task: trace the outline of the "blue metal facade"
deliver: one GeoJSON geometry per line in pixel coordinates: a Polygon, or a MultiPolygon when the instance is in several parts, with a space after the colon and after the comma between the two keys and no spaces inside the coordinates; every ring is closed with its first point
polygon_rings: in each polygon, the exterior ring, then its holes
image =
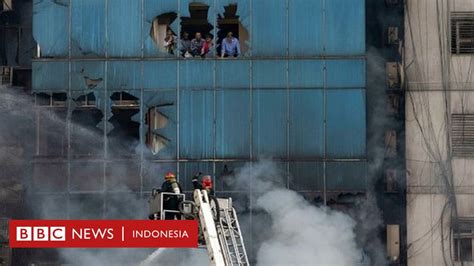
{"type": "MultiPolygon", "coordinates": [[[[123,160],[132,165],[123,179],[133,179],[136,184],[116,191],[147,192],[162,181],[162,173],[169,170],[177,171],[185,189],[190,190],[189,176],[198,171],[219,174],[226,163],[230,168],[263,158],[276,159],[288,175],[288,187],[303,192],[314,192],[322,196],[326,193],[345,191],[364,191],[366,186],[367,165],[366,154],[366,75],[365,44],[365,0],[67,0],[34,0],[33,33],[41,51],[41,57],[33,61],[33,90],[38,93],[65,92],[70,100],[94,92],[97,107],[103,114],[103,121],[97,125],[104,139],[97,145],[103,152],[93,158],[99,169],[104,169],[104,179],[121,178],[107,175],[109,167],[126,164],[116,160],[121,155],[113,153],[108,138],[111,127],[109,119],[113,116],[110,96],[116,92],[127,92],[139,99],[140,109],[132,119],[139,123],[140,138],[134,155],[123,160]],[[192,1],[209,5],[208,20],[216,34],[218,15],[224,13],[224,6],[236,3],[240,23],[249,31],[248,50],[238,59],[222,60],[212,58],[186,59],[159,52],[149,34],[153,18],[166,12],[177,12],[177,19],[169,26],[176,32],[180,32],[180,18],[189,16],[189,5],[192,1]],[[159,110],[169,118],[167,125],[158,131],[169,140],[166,147],[154,156],[144,145],[147,131],[145,116],[148,108],[171,102],[159,110]],[[93,89],[85,85],[84,76],[104,80],[93,89]]],[[[84,167],[73,167],[81,163],[92,164],[91,158],[77,158],[68,151],[65,174],[74,184],[75,171],[83,171],[84,167]]],[[[75,109],[74,101],[68,101],[68,113],[75,109]]],[[[68,132],[67,137],[69,143],[74,142],[74,132],[68,132]]],[[[218,185],[218,192],[231,192],[218,185]]],[[[115,190],[99,187],[98,192],[115,190]]]]}

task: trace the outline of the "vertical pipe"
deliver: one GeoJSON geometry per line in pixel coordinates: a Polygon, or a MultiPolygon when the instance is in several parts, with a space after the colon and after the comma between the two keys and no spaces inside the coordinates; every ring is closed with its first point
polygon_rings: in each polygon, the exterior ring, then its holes
{"type": "Polygon", "coordinates": [[[104,93],[103,97],[104,97],[103,109],[104,113],[103,120],[103,137],[104,147],[103,145],[104,151],[104,161],[102,165],[103,169],[103,194],[104,196],[103,201],[103,205],[104,215],[105,217],[106,204],[106,200],[107,184],[106,180],[107,168],[108,150],[107,135],[107,124],[108,118],[107,114],[109,106],[108,105],[108,92],[107,94],[108,88],[108,47],[109,43],[108,34],[108,1],[110,0],[105,0],[105,45],[104,50],[105,48],[105,53],[104,74],[105,72],[104,79],[104,93]]]}
{"type": "MultiPolygon", "coordinates": [[[[178,182],[180,181],[180,59],[182,58],[177,57],[179,58],[176,62],[176,115],[177,115],[176,119],[177,123],[176,128],[176,174],[178,182]]],[[[178,6],[177,19],[181,20],[181,0],[178,0],[178,6]]],[[[181,36],[181,21],[179,21],[178,27],[178,31],[181,36]]]]}
{"type": "MultiPolygon", "coordinates": [[[[323,60],[323,100],[324,134],[324,139],[323,172],[323,201],[325,206],[327,203],[327,146],[327,98],[326,100],[327,94],[327,75],[326,60],[323,60]]],[[[326,45],[325,41],[326,33],[326,0],[322,0],[322,6],[323,4],[322,13],[322,17],[323,23],[322,21],[323,29],[322,27],[323,45],[323,54],[325,54],[326,45]]]]}
{"type": "Polygon", "coordinates": [[[72,27],[71,23],[72,19],[72,2],[75,0],[70,0],[68,8],[68,90],[67,97],[66,122],[67,149],[67,175],[66,179],[67,187],[67,204],[66,202],[67,213],[66,217],[70,219],[70,207],[69,209],[70,201],[70,195],[71,189],[70,185],[71,173],[71,129],[72,99],[71,76],[72,62],[71,64],[72,51],[71,47],[72,35],[72,27]]]}
{"type": "Polygon", "coordinates": [[[140,153],[140,167],[139,171],[140,179],[140,197],[144,196],[143,195],[143,186],[144,160],[144,150],[146,145],[144,139],[144,100],[144,59],[143,61],[144,55],[144,37],[143,33],[144,17],[144,0],[141,0],[141,20],[140,24],[141,48],[141,60],[140,64],[141,70],[140,75],[141,79],[140,100],[139,99],[140,117],[139,139],[140,153]]]}
{"type": "Polygon", "coordinates": [[[286,35],[287,33],[286,40],[287,38],[286,51],[286,90],[287,96],[286,94],[287,107],[286,105],[287,111],[287,117],[286,140],[286,148],[287,152],[286,157],[287,162],[286,163],[287,183],[287,187],[289,190],[290,186],[290,161],[289,163],[290,155],[290,97],[289,74],[289,46],[290,42],[289,40],[290,36],[289,25],[289,1],[291,0],[286,0],[286,16],[287,30],[286,35]]]}

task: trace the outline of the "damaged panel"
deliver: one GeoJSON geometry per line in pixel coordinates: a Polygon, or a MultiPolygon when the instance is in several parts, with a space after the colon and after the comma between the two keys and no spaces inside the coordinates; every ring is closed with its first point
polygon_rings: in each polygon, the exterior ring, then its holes
{"type": "Polygon", "coordinates": [[[33,62],[32,66],[32,70],[34,74],[32,80],[32,84],[33,90],[38,91],[56,91],[61,90],[63,91],[68,90],[68,63],[66,62],[56,61],[58,62],[33,62]]]}
{"type": "Polygon", "coordinates": [[[334,158],[360,158],[365,157],[366,145],[366,111],[365,90],[361,89],[354,89],[348,90],[335,89],[327,91],[326,108],[327,122],[326,127],[327,156],[334,158]]]}
{"type": "Polygon", "coordinates": [[[326,63],[327,72],[326,70],[327,88],[361,88],[366,86],[366,65],[365,60],[328,60],[326,63]]]}
{"type": "Polygon", "coordinates": [[[216,111],[216,156],[220,158],[250,158],[250,94],[248,90],[228,89],[216,91],[217,110],[216,111]]]}
{"type": "Polygon", "coordinates": [[[213,122],[214,92],[211,90],[192,90],[189,89],[180,91],[180,152],[180,158],[193,159],[198,159],[213,158],[214,142],[213,136],[214,126],[213,122]]]}
{"type": "Polygon", "coordinates": [[[250,45],[251,41],[250,30],[251,32],[250,23],[250,0],[218,0],[217,3],[217,41],[216,39],[217,47],[217,51],[220,56],[221,52],[221,45],[222,41],[226,36],[228,32],[232,32],[234,37],[239,40],[242,56],[246,56],[250,55],[250,45]]]}
{"type": "Polygon", "coordinates": [[[262,0],[258,1],[252,1],[252,56],[281,56],[287,54],[288,39],[287,32],[288,34],[287,12],[287,0],[262,0]]]}
{"type": "Polygon", "coordinates": [[[108,63],[107,72],[107,90],[126,90],[137,89],[141,88],[142,84],[141,73],[141,62],[133,61],[112,61],[108,63]]]}
{"type": "Polygon", "coordinates": [[[361,55],[365,53],[365,0],[354,0],[350,1],[344,0],[333,0],[329,1],[325,1],[325,39],[324,48],[327,55],[361,55]]]}
{"type": "Polygon", "coordinates": [[[290,123],[289,141],[290,149],[290,157],[295,158],[303,158],[307,157],[312,158],[318,157],[321,158],[324,154],[324,107],[323,90],[309,89],[292,89],[290,92],[290,115],[289,119],[290,123]]]}
{"type": "Polygon", "coordinates": [[[337,191],[341,190],[345,191],[358,190],[363,191],[366,189],[367,175],[367,162],[328,162],[326,168],[327,166],[327,175],[326,182],[327,190],[337,191]]]}
{"type": "Polygon", "coordinates": [[[322,162],[290,162],[289,165],[290,177],[289,188],[293,190],[300,191],[322,191],[324,187],[324,171],[322,162]]]}
{"type": "Polygon", "coordinates": [[[109,99],[111,108],[107,109],[107,119],[107,133],[108,139],[107,152],[108,156],[116,158],[129,158],[138,156],[141,152],[137,149],[140,139],[140,122],[135,118],[139,115],[140,109],[140,90],[128,90],[126,91],[121,91],[109,92],[109,99]]]}
{"type": "Polygon", "coordinates": [[[246,89],[250,88],[250,61],[225,60],[217,62],[216,71],[216,87],[221,88],[246,89]]]}
{"type": "Polygon", "coordinates": [[[100,158],[104,156],[104,131],[97,126],[103,121],[104,115],[104,110],[98,108],[97,99],[92,92],[74,91],[72,96],[76,107],[72,110],[71,117],[71,137],[70,148],[72,156],[77,157],[85,157],[100,158]]]}
{"type": "Polygon", "coordinates": [[[289,5],[288,13],[289,19],[289,28],[293,30],[289,30],[289,54],[295,56],[300,56],[319,55],[323,54],[323,0],[314,0],[310,1],[304,0],[290,0],[289,5]]]}
{"type": "Polygon", "coordinates": [[[68,27],[69,23],[69,0],[33,0],[33,35],[41,50],[41,57],[66,57],[68,54],[68,43],[69,31],[68,27]]]}
{"type": "Polygon", "coordinates": [[[286,158],[287,154],[287,90],[273,90],[267,89],[269,90],[253,90],[253,115],[252,113],[253,120],[252,132],[253,136],[253,156],[258,158],[259,157],[272,156],[280,158],[286,158]]]}
{"type": "Polygon", "coordinates": [[[145,115],[145,120],[144,137],[147,148],[145,151],[145,156],[161,159],[176,159],[177,135],[177,114],[176,91],[144,92],[143,103],[145,115]]]}
{"type": "Polygon", "coordinates": [[[320,60],[291,60],[289,63],[289,88],[298,88],[302,89],[309,88],[323,88],[324,80],[324,61],[320,60]]]}
{"type": "Polygon", "coordinates": [[[131,0],[115,0],[107,5],[107,34],[108,38],[107,47],[108,56],[113,57],[136,57],[141,55],[141,1],[131,0]]]}
{"type": "Polygon", "coordinates": [[[287,63],[286,61],[276,60],[265,60],[261,61],[254,61],[253,66],[253,88],[264,89],[271,88],[269,89],[283,88],[287,88],[287,74],[286,76],[287,63]]]}
{"type": "Polygon", "coordinates": [[[105,0],[82,0],[78,1],[72,1],[71,12],[71,52],[73,57],[103,57],[105,54],[105,0]]]}
{"type": "Polygon", "coordinates": [[[179,20],[177,17],[178,7],[179,1],[148,0],[144,0],[144,17],[142,33],[144,40],[144,52],[145,56],[174,56],[169,54],[164,46],[164,40],[168,29],[172,30],[173,34],[176,38],[175,44],[177,45],[180,35],[178,31],[179,27],[179,20]]]}
{"type": "Polygon", "coordinates": [[[93,92],[105,89],[104,88],[105,83],[104,80],[105,75],[104,62],[100,61],[72,61],[71,78],[71,90],[79,90],[93,92]]]}
{"type": "Polygon", "coordinates": [[[206,89],[214,85],[214,65],[215,65],[213,61],[206,61],[188,60],[180,63],[179,67],[180,75],[179,80],[181,88],[192,89],[201,88],[206,89]]]}
{"type": "Polygon", "coordinates": [[[215,0],[180,0],[180,13],[181,17],[191,17],[191,13],[190,11],[191,7],[195,6],[208,7],[207,16],[207,20],[209,23],[213,23],[215,19],[214,18],[215,14],[214,7],[215,0]]]}
{"type": "Polygon", "coordinates": [[[177,87],[177,61],[144,61],[143,64],[143,88],[151,90],[176,89],[177,87]]]}

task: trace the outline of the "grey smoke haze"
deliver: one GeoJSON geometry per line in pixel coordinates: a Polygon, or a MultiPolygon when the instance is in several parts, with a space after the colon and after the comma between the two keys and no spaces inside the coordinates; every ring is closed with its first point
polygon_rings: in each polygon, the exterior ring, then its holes
{"type": "MultiPolygon", "coordinates": [[[[255,257],[259,265],[355,265],[361,260],[361,251],[358,247],[359,237],[355,220],[345,214],[323,207],[316,207],[312,205],[296,192],[286,189],[286,178],[275,162],[266,161],[248,164],[237,170],[235,179],[229,180],[229,185],[239,191],[249,191],[251,195],[248,203],[236,202],[236,205],[243,205],[252,210],[252,215],[242,214],[240,220],[249,254],[255,257]]],[[[106,209],[104,218],[131,219],[146,219],[148,200],[124,185],[120,189],[120,193],[109,193],[105,206],[101,197],[96,201],[86,197],[68,202],[71,218],[94,218],[94,211],[106,209]]],[[[29,121],[34,126],[32,97],[18,95],[17,93],[1,93],[0,106],[3,116],[8,115],[0,124],[0,140],[7,141],[14,135],[15,138],[22,139],[26,144],[34,146],[34,129],[26,130],[19,130],[18,119],[29,121]]],[[[64,262],[73,265],[128,265],[142,261],[155,251],[151,249],[64,249],[57,251],[64,262]]],[[[164,251],[158,262],[154,261],[154,265],[207,265],[208,261],[205,250],[177,250],[169,249],[164,251]]],[[[39,218],[64,218],[64,198],[58,196],[58,198],[35,198],[31,205],[39,218]]],[[[52,126],[64,126],[65,121],[53,112],[45,111],[46,122],[52,126]]],[[[74,125],[85,139],[96,134],[78,125],[74,125]]],[[[369,216],[373,206],[357,214],[364,220],[369,216]]],[[[111,171],[111,175],[122,176],[124,168],[111,171]]],[[[2,149],[0,158],[13,158],[2,149]]],[[[367,236],[366,232],[373,228],[365,228],[362,236],[367,236]]],[[[369,242],[369,237],[362,242],[369,242]]],[[[34,147],[28,147],[31,151],[34,147]]],[[[25,176],[24,180],[30,180],[25,176]]]]}

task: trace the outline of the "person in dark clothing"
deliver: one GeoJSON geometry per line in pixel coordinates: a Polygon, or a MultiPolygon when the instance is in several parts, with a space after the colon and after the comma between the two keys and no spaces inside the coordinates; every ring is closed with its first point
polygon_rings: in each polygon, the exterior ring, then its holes
{"type": "Polygon", "coordinates": [[[202,37],[200,32],[196,32],[195,37],[191,42],[191,47],[192,55],[195,56],[201,56],[202,49],[204,45],[205,41],[202,37]]]}
{"type": "Polygon", "coordinates": [[[202,173],[198,173],[193,177],[192,181],[194,189],[205,190],[207,191],[208,195],[214,196],[214,192],[213,188],[212,177],[209,175],[204,175],[201,180],[201,183],[199,183],[199,177],[200,177],[202,173]]]}
{"type": "MultiPolygon", "coordinates": [[[[165,175],[165,181],[161,187],[161,192],[165,192],[169,193],[180,194],[182,193],[182,189],[179,183],[177,182],[176,177],[173,173],[170,172],[165,175]]],[[[179,205],[182,199],[180,197],[172,195],[163,195],[163,209],[168,210],[179,211],[179,205]]],[[[165,220],[175,220],[173,219],[181,220],[181,214],[172,212],[165,212],[165,220]]]]}

